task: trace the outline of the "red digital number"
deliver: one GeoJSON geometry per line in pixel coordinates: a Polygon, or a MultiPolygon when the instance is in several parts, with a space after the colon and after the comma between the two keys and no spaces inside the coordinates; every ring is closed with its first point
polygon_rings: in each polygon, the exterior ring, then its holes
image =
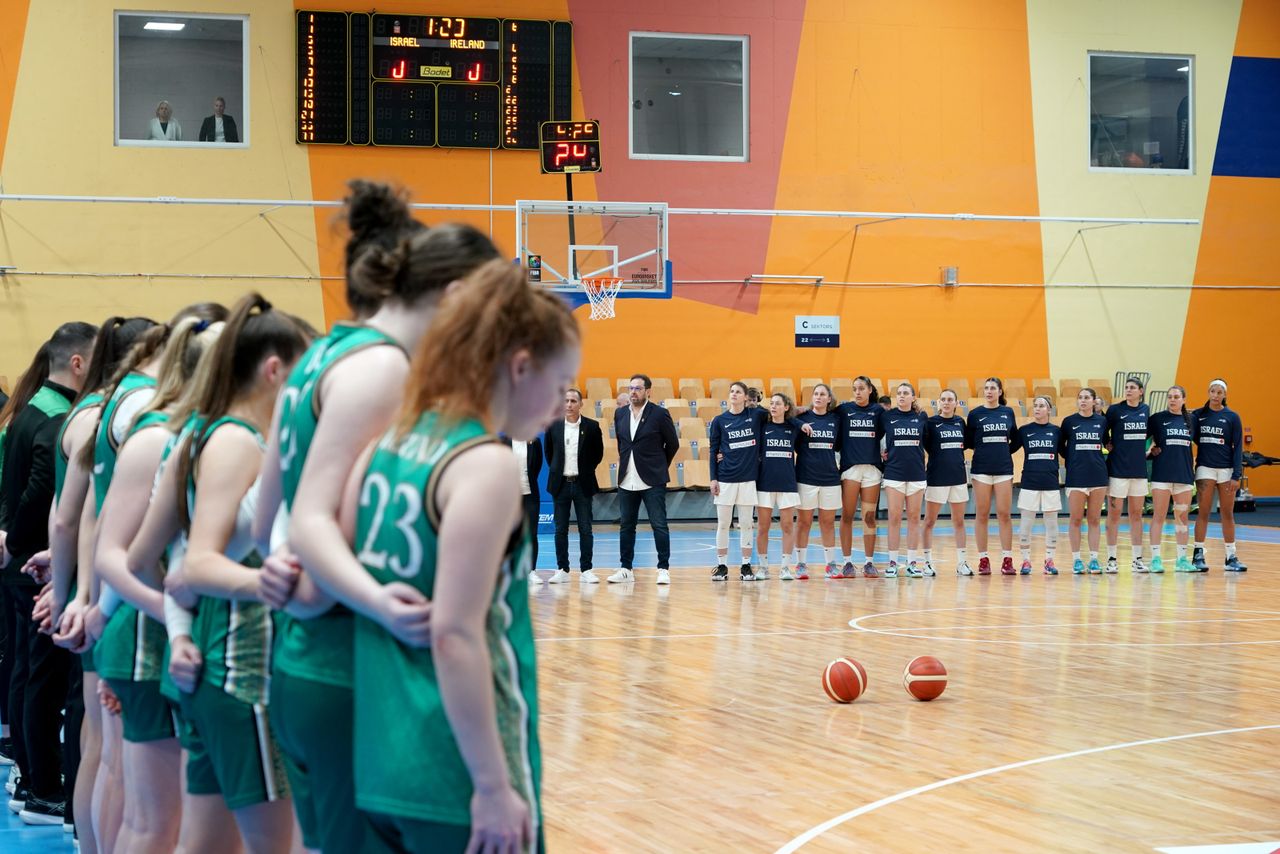
{"type": "Polygon", "coordinates": [[[573,144],[572,153],[574,157],[580,160],[585,160],[587,153],[587,146],[584,144],[573,144]]]}
{"type": "Polygon", "coordinates": [[[568,143],[558,143],[554,160],[554,165],[557,167],[561,166],[570,154],[570,148],[568,143]]]}
{"type": "Polygon", "coordinates": [[[406,71],[406,60],[401,60],[398,65],[391,69],[391,76],[395,79],[404,79],[406,71]]]}
{"type": "Polygon", "coordinates": [[[481,65],[477,63],[468,70],[466,76],[468,81],[474,82],[481,80],[481,65]]]}

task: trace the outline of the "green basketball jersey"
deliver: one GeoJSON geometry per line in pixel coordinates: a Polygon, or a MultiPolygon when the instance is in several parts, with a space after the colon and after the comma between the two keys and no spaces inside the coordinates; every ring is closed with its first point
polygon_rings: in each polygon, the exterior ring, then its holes
{"type": "MultiPolygon", "coordinates": [[[[204,659],[202,680],[218,687],[234,698],[250,704],[266,704],[269,686],[270,660],[275,629],[272,613],[265,605],[255,601],[234,601],[201,595],[191,634],[204,659]]],[[[196,500],[195,472],[199,457],[208,441],[217,430],[226,425],[235,424],[251,431],[261,444],[263,438],[255,427],[237,418],[224,415],[195,434],[192,443],[193,464],[186,485],[189,512],[194,516],[196,500]]],[[[235,542],[249,539],[239,518],[226,554],[248,568],[261,567],[261,559],[256,550],[250,547],[242,553],[233,553],[235,542]]]]}
{"type": "MultiPolygon", "coordinates": [[[[137,681],[154,681],[160,679],[167,637],[165,626],[151,618],[130,603],[123,602],[110,617],[95,647],[95,662],[101,676],[115,679],[137,681]]],[[[143,429],[166,424],[169,418],[165,413],[152,411],[141,415],[130,428],[126,440],[143,429]]]]}
{"type": "MultiPolygon", "coordinates": [[[[358,807],[399,817],[468,826],[473,786],[446,717],[430,649],[408,649],[375,622],[358,615],[355,651],[355,775],[358,807]]],[[[434,497],[440,471],[461,452],[495,440],[476,420],[440,426],[429,412],[402,438],[389,433],[381,440],[365,474],[358,513],[356,541],[363,566],[382,584],[400,580],[432,597],[437,565],[438,525],[434,497]]],[[[539,825],[540,752],[537,732],[536,661],[528,603],[527,576],[531,568],[531,532],[524,526],[515,532],[495,531],[496,536],[510,537],[501,567],[475,568],[498,576],[486,623],[497,718],[512,785],[529,804],[539,825]]]]}
{"type": "MultiPolygon", "coordinates": [[[[326,371],[346,356],[369,347],[399,344],[385,334],[369,327],[338,323],[329,335],[314,342],[292,371],[280,399],[279,440],[284,513],[291,512],[304,464],[317,427],[321,404],[318,394],[319,385],[326,371]]],[[[273,666],[292,676],[342,687],[352,687],[354,617],[350,610],[339,604],[314,619],[300,620],[282,612],[278,615],[280,630],[273,666]]]]}
{"type": "Polygon", "coordinates": [[[69,459],[66,453],[64,443],[66,429],[72,420],[83,410],[96,406],[100,406],[103,398],[100,393],[95,392],[87,395],[72,407],[58,432],[55,451],[55,505],[60,498],[68,467],[69,459]]]}
{"type": "Polygon", "coordinates": [[[104,406],[95,439],[94,456],[93,483],[96,509],[100,514],[113,473],[119,445],[112,432],[111,426],[120,407],[125,398],[142,389],[154,389],[156,382],[154,378],[133,371],[121,380],[111,398],[104,406]]]}

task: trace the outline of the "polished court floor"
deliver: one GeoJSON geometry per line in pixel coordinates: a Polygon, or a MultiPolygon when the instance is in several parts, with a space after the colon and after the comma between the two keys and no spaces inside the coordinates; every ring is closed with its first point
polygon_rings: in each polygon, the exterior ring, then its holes
{"type": "MultiPolygon", "coordinates": [[[[780,582],[776,576],[766,583],[709,582],[715,535],[708,525],[674,528],[671,586],[653,585],[652,537],[642,527],[637,546],[638,582],[622,585],[544,585],[531,593],[539,657],[546,830],[549,850],[574,852],[1150,851],[1212,846],[1237,854],[1280,846],[1280,529],[1241,526],[1238,539],[1249,573],[1224,577],[1216,550],[1209,575],[1131,576],[1122,544],[1119,576],[956,578],[948,528],[939,528],[939,578],[780,582]],[[869,692],[843,707],[826,699],[819,680],[825,662],[839,656],[854,657],[869,671],[869,692]],[[953,679],[942,699],[914,702],[900,686],[904,664],[921,653],[940,657],[953,679]]],[[[6,812],[0,820],[0,851],[71,851],[58,829],[26,828],[6,812]]],[[[617,566],[617,527],[597,534],[597,568],[617,566]]],[[[539,565],[554,567],[551,537],[543,535],[539,565]]]]}

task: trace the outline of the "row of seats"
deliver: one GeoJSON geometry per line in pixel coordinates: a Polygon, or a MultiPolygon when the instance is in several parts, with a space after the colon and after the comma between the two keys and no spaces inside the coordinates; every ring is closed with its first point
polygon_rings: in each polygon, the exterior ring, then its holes
{"type": "MultiPolygon", "coordinates": [[[[1046,396],[1053,400],[1076,397],[1082,387],[1093,387],[1104,401],[1111,399],[1111,381],[1099,378],[1082,381],[1074,379],[1033,378],[1029,384],[1025,379],[1004,379],[1005,396],[1010,399],[1025,400],[1038,396],[1046,396]]],[[[656,401],[682,399],[691,403],[707,399],[727,401],[732,380],[725,378],[711,379],[709,385],[700,378],[680,378],[674,382],[669,378],[653,378],[650,398],[656,401]]],[[[850,400],[853,395],[853,378],[834,378],[829,381],[819,378],[802,378],[798,388],[791,378],[771,378],[767,381],[758,378],[744,378],[740,381],[770,395],[781,392],[802,403],[809,400],[814,386],[826,382],[838,401],[850,400]]],[[[918,383],[904,378],[890,378],[887,383],[873,376],[872,381],[881,394],[892,395],[901,382],[912,382],[920,398],[935,401],[944,388],[954,390],[961,401],[977,398],[981,393],[985,379],[950,378],[943,382],[936,378],[919,378],[918,383]]],[[[626,391],[630,378],[618,378],[612,386],[606,378],[588,377],[584,383],[584,397],[595,400],[616,400],[617,395],[626,391]]]]}

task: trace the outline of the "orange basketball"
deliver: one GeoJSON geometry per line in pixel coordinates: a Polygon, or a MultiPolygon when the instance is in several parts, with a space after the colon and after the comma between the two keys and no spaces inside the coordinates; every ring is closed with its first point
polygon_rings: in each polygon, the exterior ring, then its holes
{"type": "Polygon", "coordinates": [[[910,661],[903,673],[903,683],[907,692],[916,699],[926,701],[935,699],[943,693],[947,685],[947,671],[943,664],[937,659],[931,656],[919,656],[910,661]]]}
{"type": "Polygon", "coordinates": [[[834,701],[840,703],[850,703],[857,699],[866,689],[868,681],[865,669],[859,662],[849,658],[839,658],[828,663],[824,670],[822,680],[824,691],[834,701]]]}

